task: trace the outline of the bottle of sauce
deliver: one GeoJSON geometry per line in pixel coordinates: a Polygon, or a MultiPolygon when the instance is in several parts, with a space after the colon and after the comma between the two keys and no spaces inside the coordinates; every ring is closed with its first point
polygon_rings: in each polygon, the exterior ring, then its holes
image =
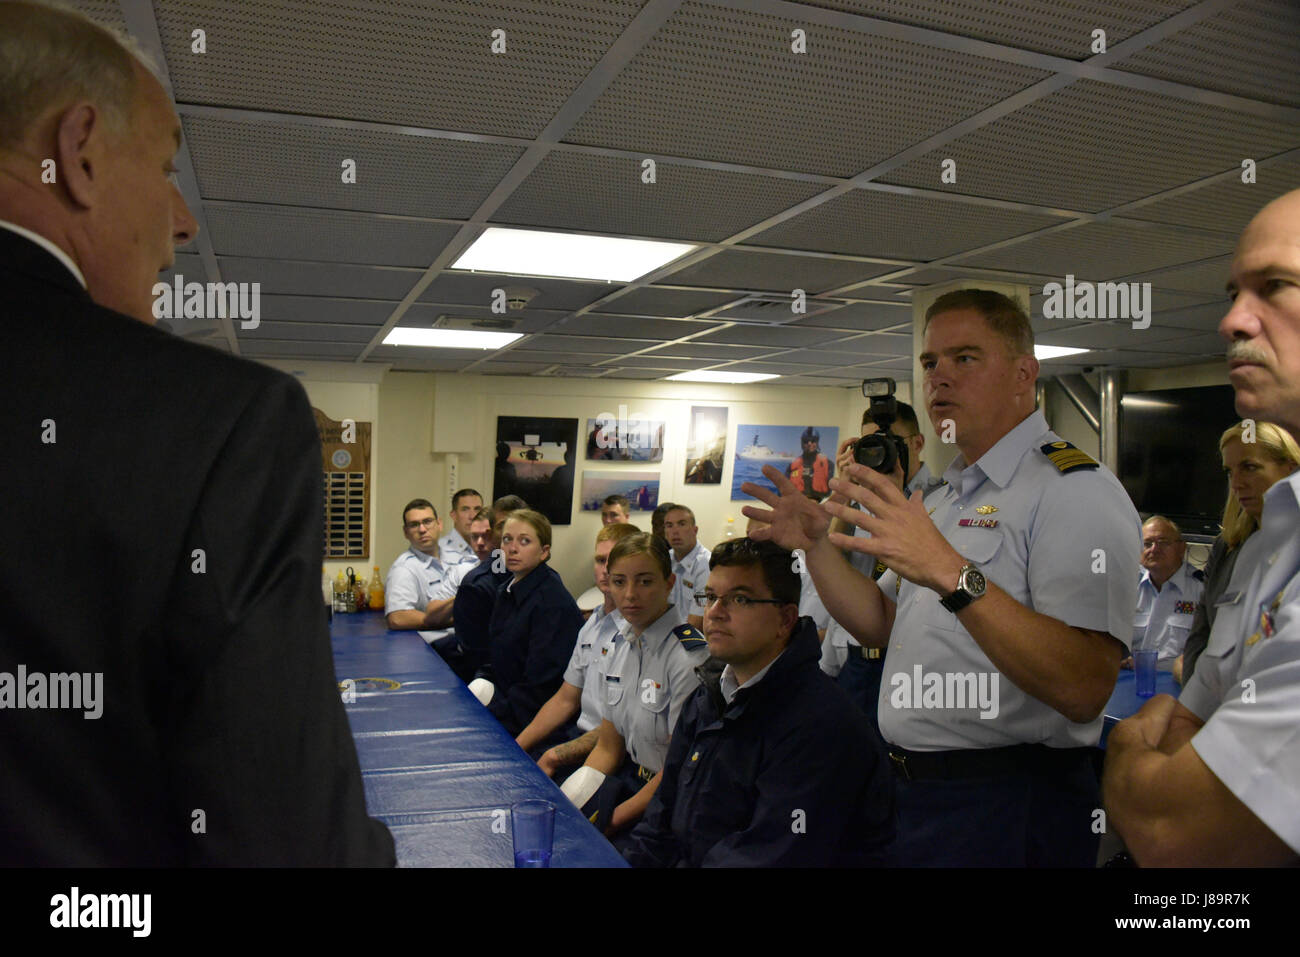
{"type": "Polygon", "coordinates": [[[379,566],[374,566],[372,579],[369,585],[369,607],[373,610],[378,610],[382,611],[385,606],[385,592],[383,580],[380,576],[379,566]]]}

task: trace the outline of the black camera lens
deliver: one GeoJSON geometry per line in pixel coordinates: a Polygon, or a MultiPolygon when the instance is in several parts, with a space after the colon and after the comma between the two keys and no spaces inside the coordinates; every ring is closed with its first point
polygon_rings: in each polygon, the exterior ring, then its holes
{"type": "Polygon", "coordinates": [[[892,474],[900,461],[905,475],[908,467],[908,450],[905,440],[889,432],[878,432],[858,439],[854,447],[854,459],[858,463],[885,475],[892,474]]]}

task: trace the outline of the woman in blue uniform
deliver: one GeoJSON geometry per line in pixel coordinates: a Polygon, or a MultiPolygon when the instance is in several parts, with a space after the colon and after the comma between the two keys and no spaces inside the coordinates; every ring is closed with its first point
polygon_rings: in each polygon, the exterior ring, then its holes
{"type": "Polygon", "coordinates": [[[512,577],[500,587],[489,624],[490,659],[470,688],[514,737],[518,735],[559,687],[584,618],[558,574],[548,566],[552,536],[550,522],[539,512],[526,509],[511,512],[503,527],[501,543],[506,569],[512,577]]]}

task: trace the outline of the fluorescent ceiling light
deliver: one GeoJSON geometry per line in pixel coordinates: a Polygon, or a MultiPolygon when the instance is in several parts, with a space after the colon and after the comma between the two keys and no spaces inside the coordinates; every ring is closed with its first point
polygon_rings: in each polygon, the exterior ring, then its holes
{"type": "Polygon", "coordinates": [[[687,244],[494,227],[490,227],[452,264],[451,269],[474,270],[506,274],[615,281],[632,281],[695,249],[694,245],[687,244]]]}
{"type": "Polygon", "coordinates": [[[696,371],[694,372],[685,372],[666,377],[666,381],[706,382],[711,383],[738,384],[750,383],[779,377],[773,374],[765,374],[719,371],[696,371]]]}
{"type": "Polygon", "coordinates": [[[1035,357],[1041,361],[1091,351],[1090,349],[1036,344],[1034,348],[1035,357]]]}
{"type": "Polygon", "coordinates": [[[495,350],[523,337],[521,333],[514,333],[406,327],[395,327],[387,335],[381,344],[393,346],[412,346],[433,348],[495,350]]]}

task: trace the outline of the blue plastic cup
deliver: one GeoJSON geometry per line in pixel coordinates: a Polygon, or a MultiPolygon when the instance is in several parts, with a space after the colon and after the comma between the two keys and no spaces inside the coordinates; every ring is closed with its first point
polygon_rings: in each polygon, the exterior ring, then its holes
{"type": "Polygon", "coordinates": [[[1141,698],[1150,698],[1156,694],[1157,650],[1150,651],[1138,651],[1134,653],[1134,667],[1135,673],[1136,695],[1141,698]]]}
{"type": "Polygon", "coordinates": [[[515,864],[517,868],[549,868],[553,846],[555,805],[545,800],[528,800],[511,805],[512,830],[515,864]]]}

